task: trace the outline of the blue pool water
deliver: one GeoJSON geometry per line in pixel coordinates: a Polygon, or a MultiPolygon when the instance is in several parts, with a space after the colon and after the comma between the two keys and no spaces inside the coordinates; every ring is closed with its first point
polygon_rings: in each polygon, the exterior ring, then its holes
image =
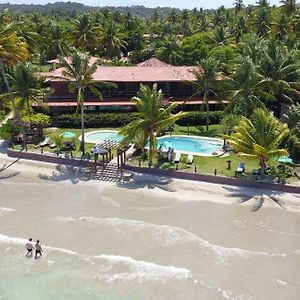
{"type": "Polygon", "coordinates": [[[213,152],[221,150],[223,143],[221,140],[213,139],[205,139],[200,137],[184,136],[174,136],[170,137],[168,136],[164,136],[157,139],[158,141],[158,147],[162,146],[164,148],[172,148],[175,152],[188,153],[190,152],[201,155],[211,155],[213,152]]]}
{"type": "Polygon", "coordinates": [[[89,143],[98,143],[107,140],[115,141],[119,142],[122,141],[123,137],[119,135],[117,131],[95,131],[93,132],[87,133],[85,136],[85,141],[89,143]]]}

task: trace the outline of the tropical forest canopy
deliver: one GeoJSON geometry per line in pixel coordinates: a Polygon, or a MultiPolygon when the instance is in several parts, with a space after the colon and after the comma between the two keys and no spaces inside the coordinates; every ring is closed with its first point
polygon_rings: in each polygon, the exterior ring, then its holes
{"type": "Polygon", "coordinates": [[[149,9],[139,6],[119,8],[93,8],[71,2],[42,5],[0,5],[0,19],[1,27],[0,38],[13,30],[15,36],[22,45],[27,45],[29,55],[26,60],[30,60],[38,71],[47,69],[47,60],[56,59],[59,55],[68,56],[74,48],[101,58],[106,62],[117,65],[138,63],[154,56],[167,63],[175,65],[199,65],[203,67],[211,65],[211,74],[220,72],[227,82],[220,89],[215,86],[205,89],[201,87],[197,88],[199,93],[220,94],[232,100],[230,107],[248,117],[256,106],[260,107],[265,104],[272,108],[276,102],[291,104],[298,101],[299,94],[299,50],[300,20],[299,7],[294,0],[283,0],[280,7],[270,6],[267,0],[259,0],[255,5],[245,6],[242,0],[237,0],[232,8],[221,7],[216,10],[195,9],[191,10],[167,9],[149,9]]]}

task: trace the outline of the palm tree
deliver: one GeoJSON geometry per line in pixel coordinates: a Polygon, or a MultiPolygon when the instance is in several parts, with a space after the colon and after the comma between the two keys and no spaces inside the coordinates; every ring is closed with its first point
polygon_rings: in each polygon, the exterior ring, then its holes
{"type": "Polygon", "coordinates": [[[277,157],[288,155],[287,150],[280,148],[280,144],[284,138],[288,135],[289,131],[287,124],[282,123],[273,116],[273,114],[266,110],[262,109],[255,109],[250,119],[243,117],[239,123],[235,128],[235,132],[230,136],[226,136],[230,144],[239,154],[239,155],[249,159],[258,159],[261,167],[261,173],[265,174],[267,163],[270,159],[277,157]]]}
{"type": "Polygon", "coordinates": [[[283,120],[287,123],[289,128],[291,129],[292,133],[294,133],[294,132],[299,135],[300,131],[300,103],[297,103],[297,104],[290,106],[288,112],[283,116],[283,120]]]}
{"type": "Polygon", "coordinates": [[[126,136],[122,143],[127,144],[131,142],[138,142],[139,147],[143,150],[146,145],[148,139],[149,141],[149,166],[152,166],[153,160],[157,153],[157,142],[156,138],[159,133],[168,128],[185,114],[181,112],[172,115],[172,111],[176,108],[176,104],[170,104],[167,108],[163,108],[163,95],[162,90],[157,90],[157,84],[154,84],[152,88],[141,84],[139,94],[131,100],[135,105],[140,115],[139,119],[128,124],[120,133],[122,136],[126,136]]]}
{"type": "Polygon", "coordinates": [[[102,95],[94,83],[93,79],[93,75],[97,69],[97,61],[90,65],[89,63],[90,57],[86,54],[80,52],[74,49],[70,57],[70,63],[65,57],[59,56],[59,60],[62,68],[63,68],[62,75],[62,79],[70,81],[69,85],[69,89],[71,93],[77,93],[77,104],[81,111],[81,128],[82,134],[81,145],[80,150],[82,151],[82,155],[85,155],[85,140],[84,136],[85,132],[84,121],[84,92],[88,89],[102,100],[102,95]]]}
{"type": "Polygon", "coordinates": [[[74,24],[75,26],[74,30],[72,33],[75,42],[75,46],[85,51],[93,51],[95,47],[95,43],[96,29],[97,29],[88,13],[84,13],[83,15],[79,16],[79,18],[75,20],[74,24]]]}
{"type": "Polygon", "coordinates": [[[100,46],[104,48],[100,48],[106,57],[113,58],[117,57],[118,59],[121,55],[121,51],[123,47],[124,49],[126,45],[125,36],[121,31],[121,29],[119,25],[114,22],[111,21],[105,22],[101,29],[99,41],[100,46]]]}
{"type": "Polygon", "coordinates": [[[27,60],[29,57],[28,46],[24,39],[18,36],[14,28],[15,24],[11,23],[1,29],[0,30],[0,58],[4,64],[10,65],[14,65],[21,61],[27,60]]]}
{"type": "Polygon", "coordinates": [[[297,51],[293,50],[289,51],[285,46],[279,44],[274,40],[270,40],[265,47],[262,48],[263,52],[262,53],[260,66],[259,70],[262,75],[270,80],[272,85],[272,94],[280,103],[284,103],[288,105],[293,104],[295,99],[300,97],[300,87],[299,83],[300,79],[299,64],[298,60],[297,51]]]}
{"type": "Polygon", "coordinates": [[[239,15],[234,24],[234,28],[232,29],[232,33],[235,38],[235,42],[238,44],[243,34],[247,32],[247,21],[244,15],[239,15]]]}
{"type": "Polygon", "coordinates": [[[268,9],[264,7],[262,7],[258,9],[257,14],[254,21],[254,24],[257,30],[257,34],[261,37],[265,37],[269,31],[270,30],[271,22],[270,14],[268,9]]]}
{"type": "Polygon", "coordinates": [[[275,25],[274,30],[273,30],[275,35],[279,40],[283,40],[287,35],[289,31],[289,25],[288,20],[285,14],[282,14],[275,25]]]}
{"type": "Polygon", "coordinates": [[[51,23],[50,26],[46,41],[47,47],[46,49],[47,53],[47,59],[52,59],[57,58],[58,55],[66,56],[69,54],[70,48],[68,41],[66,39],[66,32],[60,23],[51,23]]]}
{"type": "Polygon", "coordinates": [[[296,5],[296,0],[282,0],[280,1],[282,5],[281,6],[282,9],[284,14],[288,15],[286,16],[291,16],[296,10],[297,6],[296,5]]]}
{"type": "Polygon", "coordinates": [[[20,61],[24,61],[29,58],[28,46],[25,41],[21,38],[17,36],[16,32],[14,29],[14,25],[15,24],[11,23],[4,27],[0,31],[0,67],[4,81],[8,91],[10,100],[11,100],[13,107],[14,114],[17,121],[21,126],[22,131],[23,135],[23,146],[26,147],[25,130],[23,124],[22,124],[20,115],[16,105],[14,97],[4,68],[4,64],[9,65],[14,65],[20,61]]]}
{"type": "MultiPolygon", "coordinates": [[[[11,76],[13,96],[20,98],[19,107],[20,108],[26,107],[28,115],[31,116],[31,101],[43,103],[40,101],[42,92],[45,90],[41,88],[41,82],[35,76],[31,65],[27,63],[20,63],[16,66],[15,71],[13,76],[11,76]]],[[[2,94],[1,97],[7,97],[7,94],[2,94]]]]}
{"type": "Polygon", "coordinates": [[[191,83],[196,87],[196,92],[191,97],[198,95],[203,95],[203,103],[206,107],[206,133],[209,129],[209,113],[210,109],[209,104],[209,95],[212,94],[217,97],[216,88],[218,84],[219,68],[219,62],[214,59],[214,58],[210,57],[200,61],[199,66],[196,70],[192,71],[197,79],[191,83]]]}
{"type": "Polygon", "coordinates": [[[227,109],[227,110],[242,114],[248,118],[252,113],[253,109],[258,108],[256,107],[264,108],[264,104],[261,99],[262,98],[269,100],[276,100],[268,93],[262,90],[269,84],[269,80],[265,78],[257,72],[257,70],[252,61],[249,57],[241,56],[239,64],[233,78],[229,80],[230,92],[229,90],[230,96],[229,97],[231,101],[227,109]]]}
{"type": "Polygon", "coordinates": [[[167,63],[174,65],[179,65],[182,60],[182,56],[180,54],[180,45],[177,40],[176,36],[172,35],[168,35],[163,38],[163,39],[160,46],[156,51],[156,56],[161,60],[167,63]]]}
{"type": "Polygon", "coordinates": [[[227,27],[224,28],[224,26],[217,26],[213,32],[211,33],[213,34],[208,36],[208,37],[215,46],[223,46],[232,43],[232,39],[230,35],[230,33],[227,27]]]}
{"type": "Polygon", "coordinates": [[[235,12],[239,12],[246,6],[243,4],[243,0],[236,0],[234,4],[233,3],[235,11],[235,12]]]}
{"type": "Polygon", "coordinates": [[[234,127],[238,124],[240,120],[240,116],[239,116],[235,114],[226,114],[222,119],[220,124],[224,133],[223,148],[225,151],[226,141],[226,136],[230,135],[234,130],[234,127]]]}

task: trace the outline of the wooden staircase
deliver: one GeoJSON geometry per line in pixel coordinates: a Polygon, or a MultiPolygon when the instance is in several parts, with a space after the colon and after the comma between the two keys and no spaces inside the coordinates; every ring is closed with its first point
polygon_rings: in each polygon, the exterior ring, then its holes
{"type": "Polygon", "coordinates": [[[113,182],[123,182],[123,175],[120,169],[118,169],[117,165],[115,162],[111,161],[103,168],[101,167],[97,167],[96,172],[94,176],[94,180],[98,181],[113,182]]]}

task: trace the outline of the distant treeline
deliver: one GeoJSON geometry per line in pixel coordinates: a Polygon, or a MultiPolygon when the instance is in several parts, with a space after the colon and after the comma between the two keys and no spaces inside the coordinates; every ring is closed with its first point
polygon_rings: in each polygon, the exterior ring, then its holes
{"type": "Polygon", "coordinates": [[[98,7],[87,6],[83,4],[74,2],[57,2],[55,3],[49,3],[45,5],[23,4],[12,4],[8,3],[4,4],[0,4],[0,11],[7,9],[10,11],[15,12],[30,13],[35,12],[39,13],[43,15],[53,15],[75,17],[79,14],[83,12],[89,12],[102,11],[107,10],[112,11],[116,10],[122,13],[130,13],[137,16],[141,18],[146,18],[152,16],[154,13],[160,16],[165,16],[169,14],[172,10],[179,11],[181,10],[177,9],[173,9],[169,7],[165,7],[149,8],[139,5],[135,6],[122,6],[118,7],[108,6],[98,7]]]}

